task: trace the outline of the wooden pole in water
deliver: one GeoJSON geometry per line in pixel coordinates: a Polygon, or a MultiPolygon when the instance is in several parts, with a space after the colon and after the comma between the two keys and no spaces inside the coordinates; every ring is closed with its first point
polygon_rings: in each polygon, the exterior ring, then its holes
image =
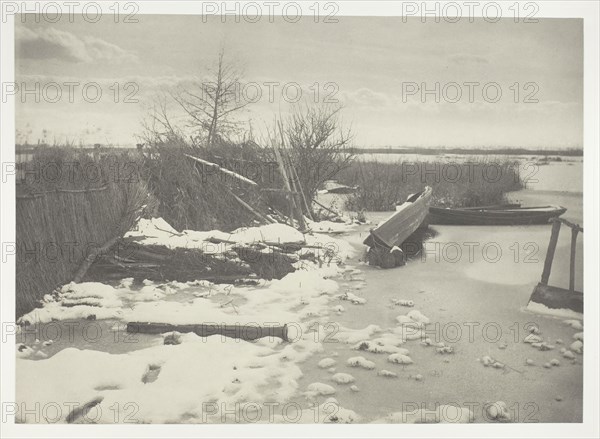
{"type": "Polygon", "coordinates": [[[570,292],[574,292],[575,274],[575,268],[576,246],[577,236],[579,231],[578,228],[571,228],[571,241],[570,264],[570,273],[569,288],[570,292]]]}
{"type": "Polygon", "coordinates": [[[561,224],[559,221],[553,221],[551,236],[545,260],[544,265],[543,271],[541,279],[541,284],[548,285],[549,278],[552,264],[560,230],[561,224]]]}

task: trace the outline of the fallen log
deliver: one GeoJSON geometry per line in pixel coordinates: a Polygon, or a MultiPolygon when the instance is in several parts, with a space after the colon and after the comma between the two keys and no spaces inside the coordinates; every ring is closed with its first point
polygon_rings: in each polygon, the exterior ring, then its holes
{"type": "Polygon", "coordinates": [[[126,330],[130,333],[157,334],[171,332],[194,333],[202,337],[206,337],[216,335],[220,335],[231,338],[237,339],[241,339],[250,341],[266,337],[275,337],[280,338],[284,341],[288,342],[288,325],[280,326],[239,325],[211,324],[178,324],[176,325],[164,323],[140,322],[128,322],[126,330]]]}

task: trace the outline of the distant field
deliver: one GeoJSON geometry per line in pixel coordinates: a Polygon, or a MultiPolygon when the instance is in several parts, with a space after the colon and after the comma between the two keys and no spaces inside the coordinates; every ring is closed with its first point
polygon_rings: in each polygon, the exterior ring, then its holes
{"type": "Polygon", "coordinates": [[[429,148],[419,147],[393,148],[353,148],[349,151],[354,154],[408,154],[431,155],[457,154],[472,155],[517,155],[546,156],[550,155],[561,156],[583,156],[583,149],[576,148],[572,149],[538,149],[516,148],[464,148],[460,147],[452,148],[435,147],[429,148]]]}

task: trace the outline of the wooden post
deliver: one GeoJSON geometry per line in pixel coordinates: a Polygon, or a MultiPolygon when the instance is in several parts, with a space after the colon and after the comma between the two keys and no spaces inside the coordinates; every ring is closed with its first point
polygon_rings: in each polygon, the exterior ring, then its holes
{"type": "Polygon", "coordinates": [[[284,183],[285,189],[287,193],[286,197],[288,201],[290,213],[289,217],[290,217],[291,224],[293,227],[293,221],[295,214],[293,195],[291,193],[291,189],[283,163],[282,159],[277,146],[274,144],[274,151],[284,183]]]}
{"type": "Polygon", "coordinates": [[[300,183],[299,180],[298,176],[293,166],[290,165],[291,170],[295,179],[295,181],[298,181],[298,186],[302,201],[303,201],[305,209],[306,209],[307,215],[311,221],[315,221],[312,215],[310,207],[307,202],[304,192],[300,183]]]}
{"type": "Polygon", "coordinates": [[[541,284],[546,285],[548,284],[551,268],[558,239],[561,223],[558,221],[553,221],[551,236],[545,260],[544,265],[543,271],[541,279],[541,284]]]}
{"type": "Polygon", "coordinates": [[[571,293],[575,291],[574,285],[575,281],[575,268],[576,246],[577,236],[579,231],[578,228],[571,228],[571,241],[570,264],[570,270],[569,289],[571,293]]]}
{"type": "MultiPolygon", "coordinates": [[[[282,156],[275,141],[274,148],[275,154],[279,164],[283,179],[284,179],[285,187],[289,194],[288,196],[290,201],[291,211],[297,218],[299,226],[302,231],[306,230],[306,226],[303,215],[302,210],[296,203],[296,197],[293,192],[297,192],[292,190],[289,179],[282,156]]],[[[282,147],[286,146],[285,145],[285,141],[283,133],[283,128],[280,120],[279,123],[279,127],[282,143],[282,147]]]]}

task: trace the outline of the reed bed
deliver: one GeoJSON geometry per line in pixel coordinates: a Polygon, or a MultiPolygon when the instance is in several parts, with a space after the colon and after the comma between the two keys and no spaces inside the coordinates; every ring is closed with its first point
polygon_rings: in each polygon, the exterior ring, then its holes
{"type": "MultiPolygon", "coordinates": [[[[88,255],[122,235],[131,228],[145,207],[152,205],[145,184],[139,179],[114,179],[113,168],[109,168],[113,162],[103,158],[83,157],[75,152],[53,148],[38,155],[29,163],[26,178],[17,185],[16,214],[16,315],[21,315],[35,307],[38,301],[57,287],[74,279],[88,255]],[[98,172],[100,176],[82,178],[82,172],[98,172]],[[54,173],[43,175],[43,166],[54,173]],[[82,168],[77,165],[87,164],[87,171],[82,168]]],[[[129,158],[121,157],[121,164],[128,163],[129,158]]]]}
{"type": "MultiPolygon", "coordinates": [[[[256,186],[245,184],[201,165],[188,158],[185,154],[203,158],[235,170],[235,162],[247,164],[253,161],[256,166],[246,167],[243,173],[264,187],[276,184],[272,166],[265,166],[258,148],[229,145],[213,148],[210,152],[175,144],[161,144],[140,150],[106,154],[103,150],[83,152],[67,147],[40,148],[29,162],[21,164],[20,177],[17,186],[17,317],[35,307],[39,300],[59,286],[72,280],[81,280],[91,262],[94,249],[109,245],[111,252],[118,252],[118,240],[132,227],[140,216],[161,216],[176,229],[208,230],[217,229],[227,231],[261,222],[258,216],[241,204],[240,199],[261,215],[272,213],[268,206],[269,201],[256,186]],[[260,169],[258,175],[253,169],[260,169]]],[[[279,260],[256,264],[255,271],[266,276],[271,268],[271,278],[289,270],[287,261],[280,269],[272,268],[279,260]]],[[[230,267],[221,268],[216,275],[227,275],[230,267]]]]}
{"type": "Polygon", "coordinates": [[[354,161],[349,168],[341,171],[337,176],[338,182],[351,186],[359,186],[359,190],[347,199],[345,208],[355,211],[385,211],[394,210],[396,204],[403,202],[409,194],[419,192],[427,185],[433,188],[433,205],[445,207],[467,207],[500,204],[506,201],[506,193],[525,187],[520,178],[518,164],[512,161],[474,158],[460,163],[451,163],[444,161],[405,162],[400,160],[394,163],[376,161],[354,161]]]}

